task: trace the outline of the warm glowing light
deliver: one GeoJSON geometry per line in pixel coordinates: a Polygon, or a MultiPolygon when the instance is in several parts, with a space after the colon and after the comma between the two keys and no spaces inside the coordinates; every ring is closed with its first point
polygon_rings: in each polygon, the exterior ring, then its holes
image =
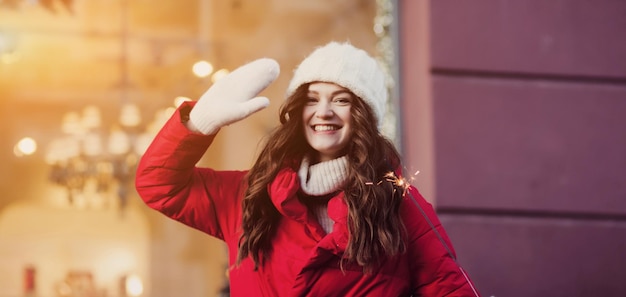
{"type": "MultiPolygon", "coordinates": [[[[103,141],[98,133],[94,132],[88,132],[83,136],[82,151],[85,155],[90,156],[97,156],[103,153],[103,141]]],[[[55,148],[60,151],[61,149],[65,150],[65,148],[55,148]]]]}
{"type": "Polygon", "coordinates": [[[134,104],[123,104],[120,112],[120,116],[119,120],[122,125],[128,127],[134,127],[138,126],[141,122],[141,113],[138,106],[134,104]]]}
{"type": "Polygon", "coordinates": [[[125,286],[126,294],[129,296],[140,296],[143,292],[143,285],[141,279],[136,275],[129,275],[126,279],[125,286]]]}
{"type": "Polygon", "coordinates": [[[35,140],[29,137],[25,137],[18,141],[17,145],[16,143],[14,150],[14,153],[16,156],[31,155],[36,152],[37,148],[37,144],[35,140]]]}
{"type": "Polygon", "coordinates": [[[63,116],[62,123],[62,131],[67,134],[74,135],[78,135],[82,134],[85,129],[82,125],[82,120],[80,115],[78,112],[72,111],[73,112],[68,112],[63,116]]]}
{"type": "Polygon", "coordinates": [[[83,126],[89,129],[93,128],[97,128],[100,127],[102,120],[100,111],[98,107],[94,105],[89,105],[83,109],[81,122],[83,126]]]}
{"type": "Polygon", "coordinates": [[[229,74],[229,70],[225,69],[220,69],[213,74],[211,78],[212,82],[214,83],[225,76],[229,74]]]}
{"type": "Polygon", "coordinates": [[[204,78],[205,77],[209,76],[213,71],[213,65],[208,62],[203,60],[195,63],[192,68],[193,73],[198,77],[204,78]]]}
{"type": "Polygon", "coordinates": [[[378,23],[374,25],[373,29],[376,35],[378,36],[382,36],[384,34],[385,30],[385,29],[384,25],[378,23]]]}
{"type": "Polygon", "coordinates": [[[125,154],[130,151],[131,147],[131,143],[130,136],[118,127],[112,127],[109,136],[108,148],[108,152],[114,155],[121,155],[125,154]]]}
{"type": "Polygon", "coordinates": [[[193,101],[188,97],[183,96],[179,96],[174,99],[174,106],[178,107],[184,102],[189,101],[193,101]]]}

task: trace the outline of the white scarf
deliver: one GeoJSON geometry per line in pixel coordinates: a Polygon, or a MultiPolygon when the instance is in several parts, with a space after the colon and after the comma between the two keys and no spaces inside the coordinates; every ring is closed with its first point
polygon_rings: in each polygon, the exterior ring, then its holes
{"type": "MultiPolygon", "coordinates": [[[[339,189],[343,184],[347,177],[347,157],[345,156],[328,161],[321,162],[311,166],[308,157],[303,158],[298,173],[302,190],[305,194],[313,196],[322,196],[333,192],[339,189]]],[[[323,204],[318,206],[312,207],[312,210],[315,214],[320,224],[328,234],[331,232],[335,222],[328,216],[327,208],[327,204],[323,204]]]]}
{"type": "Polygon", "coordinates": [[[331,193],[337,190],[344,182],[347,176],[347,157],[345,156],[328,161],[321,162],[311,166],[308,157],[303,158],[298,173],[302,189],[306,194],[314,196],[319,196],[331,193]]]}

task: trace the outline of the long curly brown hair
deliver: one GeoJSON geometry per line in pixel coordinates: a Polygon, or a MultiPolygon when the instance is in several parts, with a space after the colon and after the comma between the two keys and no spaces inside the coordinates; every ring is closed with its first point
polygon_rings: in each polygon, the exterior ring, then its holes
{"type": "MultiPolygon", "coordinates": [[[[406,248],[404,241],[405,227],[398,213],[404,192],[401,186],[388,178],[388,175],[401,166],[400,156],[392,143],[378,131],[376,119],[370,107],[363,100],[353,100],[351,112],[353,128],[352,138],[345,150],[348,160],[347,180],[343,189],[349,210],[348,217],[349,241],[342,260],[356,263],[368,270],[377,265],[383,256],[390,257],[405,252],[406,248]]],[[[267,187],[284,166],[299,166],[299,162],[304,156],[315,152],[308,144],[304,135],[302,115],[309,84],[304,84],[298,88],[280,109],[280,124],[266,139],[265,145],[247,176],[248,187],[243,197],[242,233],[239,244],[238,264],[247,257],[251,256],[256,269],[269,259],[272,247],[272,240],[281,216],[268,195],[267,187]]]]}

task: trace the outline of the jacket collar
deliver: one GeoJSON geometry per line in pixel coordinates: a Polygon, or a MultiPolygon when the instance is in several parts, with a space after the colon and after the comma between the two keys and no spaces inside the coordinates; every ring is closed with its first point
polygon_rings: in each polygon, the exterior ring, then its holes
{"type": "MultiPolygon", "coordinates": [[[[277,175],[273,182],[268,185],[268,193],[272,202],[278,211],[284,216],[306,224],[308,220],[308,208],[298,200],[297,193],[301,188],[300,181],[298,174],[292,167],[284,167],[277,175]]],[[[341,191],[337,196],[333,197],[329,202],[328,207],[328,212],[329,216],[335,223],[333,231],[338,228],[337,224],[345,226],[347,219],[348,208],[344,200],[344,195],[341,191]]]]}
{"type": "Polygon", "coordinates": [[[290,167],[287,167],[280,170],[275,179],[268,186],[268,193],[273,204],[282,215],[302,222],[306,222],[307,216],[307,208],[303,204],[299,202],[296,195],[300,188],[299,179],[296,172],[290,167]]]}

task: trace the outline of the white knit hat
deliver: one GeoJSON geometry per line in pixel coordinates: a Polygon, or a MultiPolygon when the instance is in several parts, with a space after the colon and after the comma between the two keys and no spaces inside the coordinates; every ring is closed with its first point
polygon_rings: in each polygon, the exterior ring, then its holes
{"type": "Polygon", "coordinates": [[[367,103],[374,112],[377,119],[378,127],[382,126],[388,95],[385,80],[385,75],[377,61],[366,52],[347,43],[331,42],[316,49],[307,57],[301,63],[296,69],[287,90],[287,97],[291,96],[300,85],[312,82],[329,82],[337,84],[348,89],[367,103]]]}

